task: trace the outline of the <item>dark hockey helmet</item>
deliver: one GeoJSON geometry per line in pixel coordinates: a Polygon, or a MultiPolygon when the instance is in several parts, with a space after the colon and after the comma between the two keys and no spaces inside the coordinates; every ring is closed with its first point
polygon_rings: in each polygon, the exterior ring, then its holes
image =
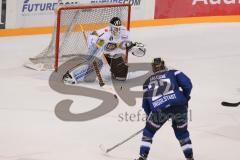
{"type": "Polygon", "coordinates": [[[114,36],[119,36],[120,34],[120,29],[122,25],[122,23],[119,17],[113,17],[110,21],[110,29],[111,31],[114,36]]]}
{"type": "Polygon", "coordinates": [[[152,69],[154,73],[160,71],[165,70],[166,69],[165,64],[165,62],[160,58],[154,58],[152,64],[152,69]]]}
{"type": "Polygon", "coordinates": [[[110,24],[116,26],[121,26],[122,25],[121,21],[119,17],[114,17],[110,20],[110,24]]]}

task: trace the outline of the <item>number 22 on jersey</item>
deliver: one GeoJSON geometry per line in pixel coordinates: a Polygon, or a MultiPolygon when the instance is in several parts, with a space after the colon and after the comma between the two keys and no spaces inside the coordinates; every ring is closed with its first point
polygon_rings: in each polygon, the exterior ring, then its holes
{"type": "Polygon", "coordinates": [[[173,88],[174,88],[172,84],[171,83],[170,79],[166,78],[167,79],[156,79],[150,82],[148,86],[148,87],[149,90],[153,90],[152,97],[152,101],[154,101],[166,95],[174,93],[173,88]]]}

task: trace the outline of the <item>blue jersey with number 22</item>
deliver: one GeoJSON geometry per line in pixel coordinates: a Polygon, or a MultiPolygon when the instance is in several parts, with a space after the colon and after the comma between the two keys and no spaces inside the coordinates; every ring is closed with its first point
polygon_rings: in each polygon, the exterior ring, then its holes
{"type": "Polygon", "coordinates": [[[162,72],[157,72],[149,77],[145,82],[143,86],[144,93],[142,106],[147,114],[148,114],[152,111],[156,111],[157,109],[161,109],[166,108],[170,106],[176,106],[187,105],[189,98],[190,100],[190,95],[192,88],[192,84],[190,79],[183,73],[177,70],[170,70],[162,72]]]}

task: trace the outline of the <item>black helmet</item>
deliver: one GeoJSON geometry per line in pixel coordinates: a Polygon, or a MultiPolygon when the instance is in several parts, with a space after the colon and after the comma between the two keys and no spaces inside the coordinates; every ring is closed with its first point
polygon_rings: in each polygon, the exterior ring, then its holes
{"type": "Polygon", "coordinates": [[[160,71],[165,70],[166,69],[165,64],[165,62],[160,58],[154,58],[152,64],[152,69],[154,73],[160,71]]]}
{"type": "Polygon", "coordinates": [[[119,17],[114,17],[110,20],[110,24],[112,24],[114,26],[121,26],[122,25],[121,21],[119,17]]]}
{"type": "Polygon", "coordinates": [[[120,33],[121,26],[122,24],[120,18],[116,17],[113,17],[110,21],[110,28],[111,32],[114,36],[115,37],[119,37],[120,33]]]}

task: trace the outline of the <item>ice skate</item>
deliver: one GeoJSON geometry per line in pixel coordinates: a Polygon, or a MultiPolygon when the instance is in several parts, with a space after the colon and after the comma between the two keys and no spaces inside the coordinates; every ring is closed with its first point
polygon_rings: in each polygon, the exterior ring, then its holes
{"type": "Polygon", "coordinates": [[[68,71],[63,77],[63,80],[64,84],[75,84],[75,82],[71,75],[70,75],[68,71]]]}

